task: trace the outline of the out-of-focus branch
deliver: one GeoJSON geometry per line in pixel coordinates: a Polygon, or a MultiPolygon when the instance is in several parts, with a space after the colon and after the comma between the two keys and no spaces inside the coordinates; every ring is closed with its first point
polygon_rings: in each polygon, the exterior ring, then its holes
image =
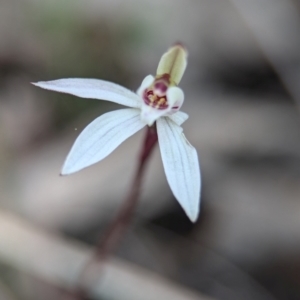
{"type": "Polygon", "coordinates": [[[251,31],[260,49],[279,77],[288,92],[295,102],[299,110],[300,110],[300,48],[300,38],[299,34],[300,28],[300,17],[296,7],[291,0],[229,0],[241,15],[246,25],[251,31]],[[284,20],[285,24],[281,21],[284,20]]]}
{"type": "MultiPolygon", "coordinates": [[[[22,220],[6,212],[0,211],[0,260],[5,263],[45,280],[62,288],[71,289],[76,285],[78,276],[81,269],[86,263],[90,257],[91,253],[91,249],[73,241],[67,241],[52,234],[36,228],[22,220]]],[[[96,298],[103,298],[129,300],[141,299],[146,300],[154,300],[158,299],[171,300],[208,300],[208,298],[199,295],[185,288],[181,287],[158,275],[150,272],[139,267],[116,259],[113,259],[103,265],[93,265],[86,279],[82,284],[89,293],[96,298]]]]}

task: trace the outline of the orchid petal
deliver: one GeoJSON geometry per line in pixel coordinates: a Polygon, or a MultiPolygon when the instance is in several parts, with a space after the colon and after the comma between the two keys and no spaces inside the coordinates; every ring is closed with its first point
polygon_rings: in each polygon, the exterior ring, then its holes
{"type": "Polygon", "coordinates": [[[169,108],[162,110],[157,109],[153,107],[149,106],[145,104],[142,104],[141,111],[141,120],[147,124],[148,126],[152,126],[156,120],[163,116],[164,116],[170,112],[170,108],[169,108]]]}
{"type": "Polygon", "coordinates": [[[161,57],[157,70],[157,76],[160,76],[165,74],[169,74],[171,79],[171,81],[175,82],[176,85],[178,85],[185,71],[187,64],[187,51],[181,44],[177,44],[172,47],[161,57]]]}
{"type": "Polygon", "coordinates": [[[170,119],[178,125],[180,126],[189,118],[188,114],[187,114],[183,112],[179,111],[173,114],[168,116],[170,119]]]}
{"type": "Polygon", "coordinates": [[[157,122],[157,128],[159,144],[164,168],[167,179],[171,189],[175,197],[182,207],[192,222],[195,222],[199,213],[200,191],[200,173],[197,153],[194,147],[192,147],[186,139],[182,131],[182,128],[167,118],[160,118],[157,122]]]}
{"type": "Polygon", "coordinates": [[[73,173],[100,161],[110,154],[114,150],[124,141],[132,135],[147,125],[140,120],[140,110],[136,109],[120,109],[120,110],[109,112],[97,118],[84,129],[75,142],[70,152],[67,157],[61,172],[62,175],[67,175],[73,173]]]}
{"type": "Polygon", "coordinates": [[[150,75],[149,75],[147,76],[146,76],[142,82],[141,86],[139,87],[137,91],[137,95],[141,97],[142,99],[143,95],[143,92],[152,85],[155,79],[154,76],[150,75]]]}
{"type": "Polygon", "coordinates": [[[63,79],[33,83],[35,85],[42,88],[49,90],[70,94],[80,97],[85,98],[106,100],[130,107],[136,108],[140,107],[141,103],[140,97],[133,92],[126,88],[114,83],[106,81],[95,79],[90,79],[70,78],[68,79],[63,79]]]}
{"type": "Polygon", "coordinates": [[[167,92],[167,96],[168,102],[171,108],[177,111],[178,110],[180,109],[184,101],[184,93],[182,89],[178,87],[173,87],[175,86],[168,88],[167,92]]]}

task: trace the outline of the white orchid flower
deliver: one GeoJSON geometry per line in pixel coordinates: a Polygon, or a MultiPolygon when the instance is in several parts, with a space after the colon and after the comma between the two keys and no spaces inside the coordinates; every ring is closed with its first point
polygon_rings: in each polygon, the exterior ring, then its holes
{"type": "Polygon", "coordinates": [[[199,213],[200,191],[200,173],[197,152],[186,139],[181,126],[188,118],[187,114],[179,111],[184,101],[184,93],[178,86],[187,65],[187,51],[182,45],[178,44],[169,49],[162,57],[158,65],[156,77],[149,75],[145,78],[136,93],[114,83],[96,79],[85,79],[73,78],[34,83],[34,85],[45,89],[74,95],[79,97],[111,101],[129,107],[104,114],[97,118],[84,129],[75,142],[63,166],[61,174],[66,175],[76,172],[100,161],[107,156],[128,138],[146,126],[151,126],[156,122],[159,145],[163,164],[167,180],[174,195],[191,221],[195,222],[199,213]]]}

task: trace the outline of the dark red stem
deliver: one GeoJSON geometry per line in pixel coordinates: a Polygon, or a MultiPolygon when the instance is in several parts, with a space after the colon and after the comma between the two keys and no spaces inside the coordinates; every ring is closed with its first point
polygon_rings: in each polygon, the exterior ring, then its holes
{"type": "Polygon", "coordinates": [[[133,182],[130,191],[119,212],[112,223],[110,225],[103,238],[98,245],[96,250],[95,257],[104,260],[112,252],[113,252],[124,232],[127,228],[129,224],[140,195],[141,185],[146,165],[146,161],[147,162],[158,140],[157,136],[156,127],[155,125],[151,127],[147,127],[147,131],[142,150],[139,158],[139,162],[133,182]]]}
{"type": "MultiPolygon", "coordinates": [[[[146,164],[158,140],[155,123],[152,127],[147,127],[147,131],[139,158],[139,162],[130,191],[119,212],[113,221],[109,226],[106,231],[103,238],[100,241],[96,247],[95,251],[89,262],[85,265],[79,277],[79,284],[83,281],[92,263],[102,262],[114,251],[128,227],[139,198],[142,182],[146,164]]],[[[73,299],[82,300],[88,299],[86,292],[80,287],[73,294],[72,292],[73,299]]]]}

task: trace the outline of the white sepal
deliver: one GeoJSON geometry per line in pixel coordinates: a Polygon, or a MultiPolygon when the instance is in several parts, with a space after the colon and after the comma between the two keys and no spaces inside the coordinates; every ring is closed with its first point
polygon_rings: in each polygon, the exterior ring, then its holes
{"type": "Polygon", "coordinates": [[[155,79],[154,76],[150,75],[147,75],[143,80],[140,87],[139,87],[137,91],[137,95],[141,97],[142,99],[143,95],[143,92],[152,85],[155,79]]]}
{"type": "Polygon", "coordinates": [[[161,118],[157,120],[157,128],[159,144],[164,168],[167,180],[174,195],[192,222],[196,221],[199,213],[200,193],[200,172],[197,152],[186,139],[182,131],[182,128],[169,119],[167,118],[161,118]]]}
{"type": "Polygon", "coordinates": [[[70,94],[80,97],[85,98],[105,100],[117,103],[122,105],[131,107],[136,108],[140,107],[141,103],[141,98],[133,92],[117,84],[103,80],[93,79],[67,78],[69,79],[63,79],[33,83],[36,86],[49,90],[70,94]]]}
{"type": "Polygon", "coordinates": [[[62,175],[67,175],[73,173],[100,161],[110,154],[114,150],[124,141],[132,135],[144,127],[145,125],[140,119],[140,110],[131,108],[129,109],[121,109],[107,113],[97,118],[84,129],[75,142],[70,152],[67,157],[61,172],[62,175]]]}
{"type": "Polygon", "coordinates": [[[168,115],[169,118],[178,125],[181,126],[189,117],[189,115],[181,111],[179,111],[171,115],[168,115]]]}

